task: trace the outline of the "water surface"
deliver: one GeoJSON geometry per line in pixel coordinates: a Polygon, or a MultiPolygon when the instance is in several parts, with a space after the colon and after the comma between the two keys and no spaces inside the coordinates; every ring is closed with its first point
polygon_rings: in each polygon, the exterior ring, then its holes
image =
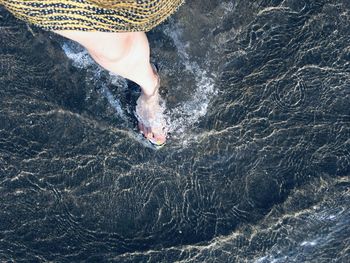
{"type": "Polygon", "coordinates": [[[157,152],[146,144],[137,131],[133,112],[139,89],[128,87],[124,80],[99,68],[80,46],[63,38],[27,25],[15,19],[5,9],[0,10],[0,259],[5,262],[106,262],[349,262],[350,142],[350,90],[349,1],[292,1],[205,1],[193,0],[184,5],[175,16],[149,33],[153,60],[159,64],[171,135],[167,146],[157,152]]]}

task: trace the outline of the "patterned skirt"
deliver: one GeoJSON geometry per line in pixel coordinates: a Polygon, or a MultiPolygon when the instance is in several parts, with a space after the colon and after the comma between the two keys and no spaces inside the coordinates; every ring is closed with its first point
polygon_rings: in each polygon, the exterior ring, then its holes
{"type": "Polygon", "coordinates": [[[150,30],[160,23],[177,10],[177,9],[185,0],[39,0],[35,1],[31,0],[0,0],[0,4],[2,5],[15,16],[20,19],[37,26],[45,30],[68,30],[91,31],[114,32],[131,32],[140,31],[145,32],[150,30]]]}

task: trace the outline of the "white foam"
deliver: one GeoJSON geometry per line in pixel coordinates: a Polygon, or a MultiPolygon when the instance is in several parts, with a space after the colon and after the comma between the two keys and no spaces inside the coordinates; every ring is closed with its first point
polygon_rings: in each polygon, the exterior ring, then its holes
{"type": "MultiPolygon", "coordinates": [[[[190,55],[187,50],[190,44],[182,40],[181,39],[182,30],[175,24],[172,28],[168,27],[164,30],[165,34],[171,38],[176,46],[181,63],[184,65],[187,71],[194,75],[196,85],[193,89],[193,93],[190,100],[182,102],[180,105],[170,110],[168,114],[168,123],[170,123],[169,131],[178,136],[180,136],[186,132],[196,123],[200,120],[200,118],[206,115],[211,98],[217,94],[214,83],[214,79],[210,77],[206,69],[201,68],[199,64],[191,59],[190,55]]],[[[188,132],[186,136],[188,139],[188,132]]]]}
{"type": "Polygon", "coordinates": [[[94,63],[93,59],[89,56],[88,52],[84,49],[80,51],[74,51],[71,43],[63,43],[62,48],[68,58],[69,58],[73,61],[73,65],[78,68],[86,68],[94,63]]]}
{"type": "Polygon", "coordinates": [[[301,246],[316,246],[317,245],[317,241],[315,240],[311,241],[305,241],[301,243],[301,246]]]}

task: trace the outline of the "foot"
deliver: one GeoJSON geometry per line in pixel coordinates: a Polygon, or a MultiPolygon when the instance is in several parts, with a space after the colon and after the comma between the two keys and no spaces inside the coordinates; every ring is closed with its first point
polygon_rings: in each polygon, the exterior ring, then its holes
{"type": "Polygon", "coordinates": [[[162,107],[160,105],[160,97],[157,90],[154,95],[150,96],[143,94],[138,98],[136,108],[136,116],[138,120],[138,125],[141,132],[151,143],[157,146],[163,145],[166,141],[166,134],[165,130],[166,124],[164,116],[162,107]]]}
{"type": "Polygon", "coordinates": [[[151,143],[157,146],[161,146],[165,144],[166,138],[166,132],[165,130],[166,126],[166,122],[164,116],[162,107],[160,105],[160,94],[159,96],[160,79],[156,68],[152,63],[152,67],[155,79],[155,87],[151,91],[143,89],[140,97],[138,98],[136,108],[136,116],[138,120],[138,125],[141,132],[151,143]]]}

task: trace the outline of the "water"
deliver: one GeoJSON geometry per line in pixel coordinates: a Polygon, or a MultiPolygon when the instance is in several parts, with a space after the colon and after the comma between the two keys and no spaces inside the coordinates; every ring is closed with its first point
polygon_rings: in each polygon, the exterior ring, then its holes
{"type": "Polygon", "coordinates": [[[192,0],[167,22],[149,33],[153,59],[159,64],[171,135],[168,145],[159,151],[149,148],[137,131],[133,112],[138,93],[138,89],[128,89],[124,80],[99,68],[80,47],[69,41],[35,28],[29,29],[1,8],[0,13],[0,104],[0,259],[4,262],[106,262],[349,262],[350,185],[349,176],[350,92],[349,1],[206,1],[192,0]]]}

